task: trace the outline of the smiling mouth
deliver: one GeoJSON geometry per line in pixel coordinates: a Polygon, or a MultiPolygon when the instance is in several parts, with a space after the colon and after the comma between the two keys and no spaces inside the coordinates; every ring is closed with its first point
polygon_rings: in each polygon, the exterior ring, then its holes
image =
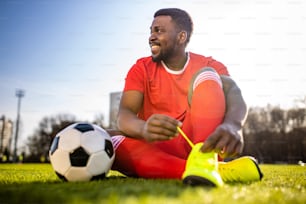
{"type": "Polygon", "coordinates": [[[160,46],[155,44],[151,45],[153,44],[150,45],[152,54],[157,54],[160,50],[160,46]]]}

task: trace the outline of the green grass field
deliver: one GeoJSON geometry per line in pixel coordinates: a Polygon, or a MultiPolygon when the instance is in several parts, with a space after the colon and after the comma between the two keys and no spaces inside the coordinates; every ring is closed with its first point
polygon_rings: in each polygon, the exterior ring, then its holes
{"type": "Polygon", "coordinates": [[[115,203],[149,203],[156,204],[163,203],[168,204],[189,203],[187,204],[200,203],[257,203],[290,203],[294,204],[301,203],[306,203],[306,167],[294,165],[260,165],[265,176],[262,181],[248,184],[228,184],[221,188],[186,187],[178,180],[146,179],[126,178],[115,172],[111,172],[108,178],[101,181],[74,183],[63,182],[56,177],[50,164],[0,164],[0,204],[11,203],[115,203]]]}

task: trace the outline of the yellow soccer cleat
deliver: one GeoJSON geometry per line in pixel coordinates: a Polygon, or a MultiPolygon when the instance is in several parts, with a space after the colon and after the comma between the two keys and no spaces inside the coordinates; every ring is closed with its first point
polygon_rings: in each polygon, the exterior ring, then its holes
{"type": "Polygon", "coordinates": [[[200,149],[202,147],[203,143],[199,143],[195,145],[194,145],[191,152],[190,153],[187,160],[185,170],[182,177],[183,181],[183,183],[188,185],[195,186],[208,186],[215,187],[215,186],[219,187],[223,185],[223,182],[221,177],[219,173],[218,172],[218,161],[217,154],[213,152],[205,153],[201,152],[200,149]]]}
{"type": "Polygon", "coordinates": [[[228,183],[239,182],[244,183],[246,182],[259,181],[262,179],[263,175],[261,171],[255,158],[248,156],[244,156],[237,159],[227,162],[219,162],[218,169],[223,181],[228,183]]]}

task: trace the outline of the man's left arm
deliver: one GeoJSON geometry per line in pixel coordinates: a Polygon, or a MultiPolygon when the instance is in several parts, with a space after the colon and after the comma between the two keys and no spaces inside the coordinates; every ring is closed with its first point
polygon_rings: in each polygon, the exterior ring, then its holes
{"type": "Polygon", "coordinates": [[[220,75],[221,78],[226,101],[226,111],[223,123],[218,126],[215,130],[208,138],[205,142],[202,148],[203,152],[213,151],[217,152],[225,157],[234,157],[242,152],[243,145],[242,126],[245,120],[247,113],[247,107],[245,102],[242,96],[240,88],[237,85],[234,80],[229,77],[230,76],[220,75]]]}

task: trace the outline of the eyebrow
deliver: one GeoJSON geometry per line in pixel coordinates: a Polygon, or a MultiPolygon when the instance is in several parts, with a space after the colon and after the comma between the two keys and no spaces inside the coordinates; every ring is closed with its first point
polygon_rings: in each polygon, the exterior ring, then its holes
{"type": "Polygon", "coordinates": [[[160,28],[158,29],[164,28],[164,26],[160,26],[159,25],[155,26],[152,26],[154,27],[150,26],[150,30],[160,28]]]}

